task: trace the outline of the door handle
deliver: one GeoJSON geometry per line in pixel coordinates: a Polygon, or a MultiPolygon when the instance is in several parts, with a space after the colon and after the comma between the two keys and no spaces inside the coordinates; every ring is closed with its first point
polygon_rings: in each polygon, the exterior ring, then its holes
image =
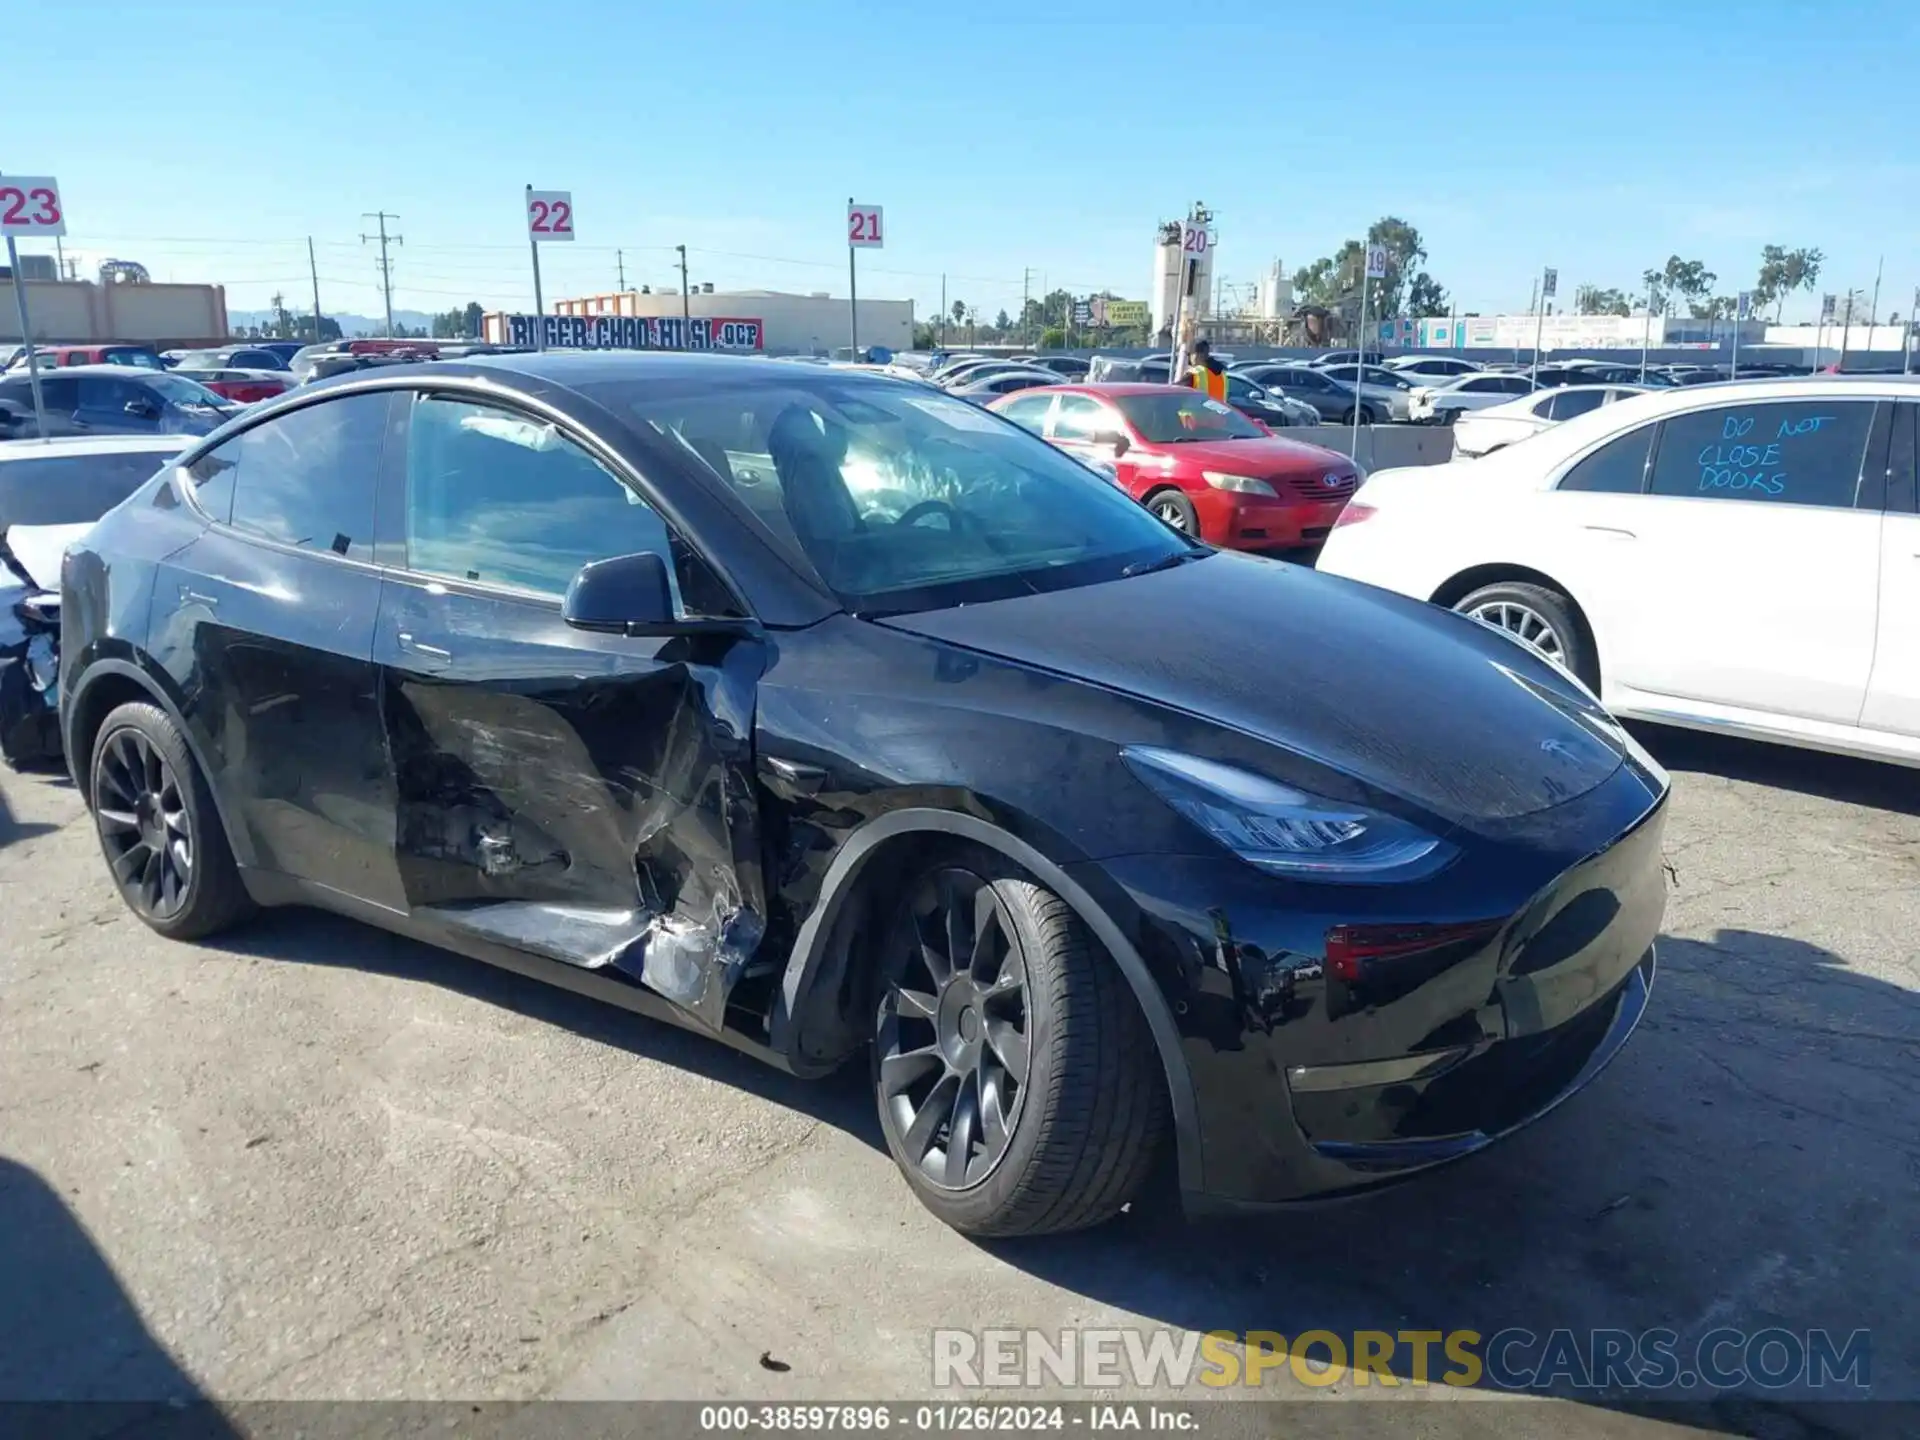
{"type": "Polygon", "coordinates": [[[183,584],[178,587],[178,594],[180,601],[184,604],[196,604],[211,609],[217,608],[218,598],[194,590],[189,585],[183,584]]]}
{"type": "Polygon", "coordinates": [[[1583,527],[1590,532],[1622,539],[1632,540],[1637,538],[1635,532],[1619,527],[1596,525],[1588,525],[1583,527]]]}
{"type": "Polygon", "coordinates": [[[451,663],[453,656],[449,650],[426,644],[418,640],[409,632],[397,632],[398,648],[405,654],[416,657],[428,665],[443,666],[451,663]]]}

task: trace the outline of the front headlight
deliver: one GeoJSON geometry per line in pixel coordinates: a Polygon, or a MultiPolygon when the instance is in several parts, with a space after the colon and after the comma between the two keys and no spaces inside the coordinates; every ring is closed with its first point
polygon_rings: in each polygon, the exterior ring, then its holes
{"type": "Polygon", "coordinates": [[[1405,821],[1365,808],[1314,796],[1233,766],[1157,747],[1129,746],[1120,753],[1134,774],[1160,797],[1246,863],[1286,878],[1337,883],[1395,883],[1423,879],[1445,867],[1458,854],[1454,847],[1405,821]]]}
{"type": "Polygon", "coordinates": [[[1277,498],[1275,490],[1265,480],[1224,472],[1202,471],[1203,479],[1213,488],[1225,491],[1277,498]]]}

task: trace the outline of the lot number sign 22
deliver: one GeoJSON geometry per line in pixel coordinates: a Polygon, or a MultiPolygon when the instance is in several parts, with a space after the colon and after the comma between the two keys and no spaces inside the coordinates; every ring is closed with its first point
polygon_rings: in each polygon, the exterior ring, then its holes
{"type": "Polygon", "coordinates": [[[570,191],[535,191],[529,190],[526,194],[527,216],[529,234],[535,242],[573,241],[575,237],[573,209],[570,191]]]}
{"type": "Polygon", "coordinates": [[[10,238],[61,237],[67,233],[57,181],[52,177],[0,176],[0,234],[10,238]]]}

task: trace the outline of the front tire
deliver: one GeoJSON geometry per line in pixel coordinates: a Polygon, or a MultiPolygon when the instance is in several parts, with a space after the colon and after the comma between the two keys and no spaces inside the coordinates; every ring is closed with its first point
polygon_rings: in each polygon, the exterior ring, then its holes
{"type": "Polygon", "coordinates": [[[1597,694],[1599,682],[1597,659],[1571,599],[1556,590],[1534,584],[1503,582],[1477,589],[1455,603],[1454,610],[1514,636],[1549,661],[1572,673],[1597,694]]]}
{"type": "Polygon", "coordinates": [[[1169,487],[1154,492],[1146,497],[1144,503],[1149,510],[1170,527],[1191,538],[1198,540],[1200,527],[1197,512],[1191,501],[1180,490],[1169,487]]]}
{"type": "Polygon", "coordinates": [[[107,717],[93,741],[89,791],[97,834],[112,877],[129,907],[149,927],[170,939],[193,940],[215,933],[246,916],[252,909],[206,782],[171,717],[152,703],[138,702],[118,706],[107,717]]]}
{"type": "Polygon", "coordinates": [[[1168,1099],[1153,1039],[1124,977],[1067,904],[996,853],[965,845],[911,877],[887,941],[875,1022],[873,1080],[887,1147],[916,1195],[945,1224],[970,1235],[1004,1237],[1073,1231],[1109,1220],[1140,1192],[1152,1170],[1167,1127],[1168,1099]]]}

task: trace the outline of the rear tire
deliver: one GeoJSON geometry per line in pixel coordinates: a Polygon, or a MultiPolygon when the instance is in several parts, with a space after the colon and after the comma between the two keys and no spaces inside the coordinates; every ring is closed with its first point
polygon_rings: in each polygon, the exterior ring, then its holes
{"type": "Polygon", "coordinates": [[[170,939],[195,940],[226,928],[249,915],[254,907],[244,888],[210,790],[174,721],[155,704],[133,701],[110,711],[94,740],[88,781],[96,832],[112,876],[129,908],[149,927],[170,939]]]}
{"type": "Polygon", "coordinates": [[[1198,513],[1187,496],[1179,490],[1171,487],[1165,487],[1148,494],[1142,503],[1168,526],[1193,539],[1200,539],[1198,513]]]}
{"type": "Polygon", "coordinates": [[[1503,582],[1479,588],[1454,603],[1454,610],[1513,635],[1547,659],[1575,675],[1597,694],[1600,681],[1596,657],[1572,600],[1554,589],[1527,583],[1503,582]]]}
{"type": "Polygon", "coordinates": [[[910,878],[888,937],[876,1009],[873,1079],[887,1146],[915,1194],[943,1222],[967,1235],[1004,1237],[1056,1233],[1096,1225],[1117,1215],[1148,1183],[1168,1126],[1169,1103],[1156,1047],[1126,979],[1067,903],[990,849],[958,846],[910,878]]]}

